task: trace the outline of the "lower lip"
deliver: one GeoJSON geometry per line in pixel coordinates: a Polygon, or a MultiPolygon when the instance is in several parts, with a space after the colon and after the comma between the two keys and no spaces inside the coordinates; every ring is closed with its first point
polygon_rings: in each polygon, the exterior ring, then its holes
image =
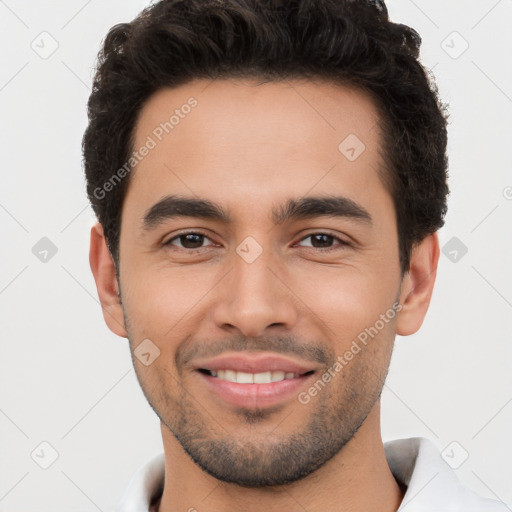
{"type": "Polygon", "coordinates": [[[315,374],[315,373],[271,383],[259,384],[246,384],[236,383],[220,379],[197,371],[197,373],[210,390],[220,397],[226,402],[239,407],[250,408],[261,408],[276,405],[296,395],[315,374]]]}

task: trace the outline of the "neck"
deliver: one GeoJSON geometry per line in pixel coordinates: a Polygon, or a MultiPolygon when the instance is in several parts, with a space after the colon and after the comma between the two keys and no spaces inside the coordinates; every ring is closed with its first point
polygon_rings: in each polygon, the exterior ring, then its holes
{"type": "Polygon", "coordinates": [[[337,455],[313,473],[299,481],[282,486],[265,488],[247,488],[217,480],[204,472],[189,458],[171,432],[162,424],[162,431],[166,461],[164,491],[157,512],[176,512],[180,511],[201,512],[229,512],[242,509],[247,512],[266,511],[271,512],[285,510],[292,512],[317,512],[328,510],[339,512],[351,512],[367,510],[378,510],[382,512],[396,512],[404,496],[404,490],[395,480],[387,463],[380,431],[380,402],[378,401],[359,430],[337,455]]]}

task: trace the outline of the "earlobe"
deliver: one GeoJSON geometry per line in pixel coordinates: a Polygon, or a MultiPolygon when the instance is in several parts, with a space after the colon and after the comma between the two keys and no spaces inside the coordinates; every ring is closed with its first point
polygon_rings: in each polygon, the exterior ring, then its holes
{"type": "Polygon", "coordinates": [[[405,274],[403,278],[400,296],[400,303],[402,307],[397,317],[396,332],[400,335],[405,336],[413,334],[418,331],[422,324],[429,306],[435,281],[440,250],[437,233],[428,236],[413,248],[411,258],[409,271],[405,274]]]}
{"type": "Polygon", "coordinates": [[[91,229],[89,261],[96,285],[105,321],[110,330],[119,336],[123,337],[127,337],[122,306],[119,294],[119,290],[114,263],[110,254],[101,223],[96,223],[91,229]]]}

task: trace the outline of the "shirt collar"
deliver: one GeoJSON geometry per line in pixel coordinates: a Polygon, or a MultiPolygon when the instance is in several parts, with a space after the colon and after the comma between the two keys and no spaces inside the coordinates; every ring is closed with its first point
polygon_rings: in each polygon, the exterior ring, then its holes
{"type": "Polygon", "coordinates": [[[397,512],[510,512],[509,508],[503,503],[482,498],[469,488],[460,482],[455,472],[443,458],[436,445],[428,439],[416,437],[407,439],[400,439],[384,443],[385,454],[390,468],[395,478],[408,488],[397,512]]]}
{"type": "Polygon", "coordinates": [[[164,486],[165,466],[165,456],[163,452],[155,455],[137,470],[131,479],[121,501],[113,512],[149,512],[150,506],[152,501],[161,495],[164,486]]]}

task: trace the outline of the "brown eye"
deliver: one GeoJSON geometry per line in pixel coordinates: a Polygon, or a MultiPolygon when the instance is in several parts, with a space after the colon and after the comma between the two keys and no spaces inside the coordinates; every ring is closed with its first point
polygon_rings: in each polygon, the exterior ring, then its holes
{"type": "Polygon", "coordinates": [[[195,232],[190,232],[186,233],[183,233],[174,237],[165,243],[164,245],[169,246],[177,246],[183,249],[194,250],[204,248],[203,244],[205,240],[209,240],[207,236],[203,234],[195,232]]]}
{"type": "Polygon", "coordinates": [[[341,239],[330,234],[326,233],[314,233],[305,237],[300,241],[302,242],[308,239],[311,239],[311,243],[307,245],[303,245],[303,247],[308,247],[327,250],[334,249],[344,247],[349,245],[348,243],[341,239]],[[333,245],[333,242],[338,242],[338,244],[333,245]]]}

